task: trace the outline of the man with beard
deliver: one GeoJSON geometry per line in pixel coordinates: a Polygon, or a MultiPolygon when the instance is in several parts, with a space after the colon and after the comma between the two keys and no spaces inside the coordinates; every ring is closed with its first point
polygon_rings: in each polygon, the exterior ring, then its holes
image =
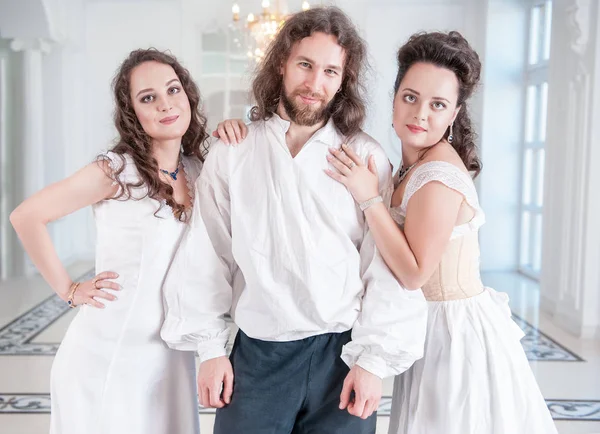
{"type": "Polygon", "coordinates": [[[222,262],[216,271],[225,273],[231,287],[216,289],[195,280],[194,267],[211,265],[194,262],[194,245],[204,240],[194,235],[195,225],[179,253],[189,258],[182,284],[197,294],[198,303],[186,302],[188,339],[197,344],[201,364],[198,375],[200,403],[217,409],[214,434],[317,433],[363,434],[375,432],[376,413],[382,392],[382,378],[402,373],[422,356],[425,332],[426,308],[422,292],[403,289],[378,254],[361,210],[378,201],[389,201],[392,188],[390,165],[381,147],[360,129],[366,115],[361,82],[366,60],[366,46],[348,17],[336,7],[312,9],[295,15],[285,23],[264,58],[252,86],[256,104],[251,113],[252,124],[244,141],[234,148],[218,141],[211,149],[196,187],[197,195],[193,220],[203,218],[213,245],[222,262]],[[355,150],[365,160],[371,155],[379,168],[381,195],[357,206],[345,187],[326,176],[328,152],[342,153],[342,144],[355,150]],[[228,332],[222,315],[229,312],[240,329],[229,360],[225,351],[228,332]]]}

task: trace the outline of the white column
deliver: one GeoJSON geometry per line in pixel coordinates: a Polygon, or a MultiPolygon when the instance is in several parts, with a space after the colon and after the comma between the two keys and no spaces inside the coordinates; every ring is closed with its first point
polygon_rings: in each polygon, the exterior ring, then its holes
{"type": "Polygon", "coordinates": [[[600,210],[600,150],[597,143],[600,133],[600,126],[597,121],[600,117],[600,36],[598,27],[600,12],[597,1],[585,0],[555,0],[553,4],[552,43],[549,71],[549,91],[544,210],[543,257],[541,283],[542,293],[542,308],[552,314],[557,323],[575,335],[585,338],[600,337],[600,227],[597,220],[600,210]]]}
{"type": "Polygon", "coordinates": [[[20,39],[14,39],[11,43],[11,49],[22,54],[23,79],[22,84],[23,106],[22,119],[22,138],[24,168],[24,198],[28,197],[44,186],[44,120],[43,105],[42,56],[49,51],[50,45],[41,39],[27,41],[20,39]]]}
{"type": "MultiPolygon", "coordinates": [[[[22,71],[19,94],[22,99],[20,118],[20,132],[16,135],[21,142],[14,144],[21,147],[22,152],[13,154],[18,170],[13,170],[13,180],[18,180],[22,187],[20,191],[22,197],[17,197],[15,202],[18,203],[44,187],[44,128],[42,58],[44,53],[49,52],[50,46],[45,40],[41,39],[26,40],[17,38],[12,40],[10,46],[13,51],[21,53],[22,71]]],[[[11,270],[14,275],[20,275],[33,272],[29,261],[24,253],[16,257],[11,270]]]]}
{"type": "Polygon", "coordinates": [[[10,226],[8,218],[9,214],[9,198],[12,196],[9,191],[8,186],[9,179],[8,174],[8,153],[7,124],[6,120],[7,112],[7,103],[8,99],[7,94],[7,63],[5,57],[0,57],[0,280],[6,279],[9,272],[10,264],[8,252],[10,251],[10,226]]]}

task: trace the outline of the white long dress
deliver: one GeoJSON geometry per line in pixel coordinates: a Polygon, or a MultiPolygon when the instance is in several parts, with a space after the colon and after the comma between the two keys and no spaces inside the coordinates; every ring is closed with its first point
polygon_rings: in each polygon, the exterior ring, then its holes
{"type": "MultiPolygon", "coordinates": [[[[155,216],[160,202],[147,197],[140,200],[104,200],[93,207],[97,230],[96,271],[114,271],[120,275],[116,280],[122,287],[122,291],[110,291],[119,298],[112,302],[100,299],[107,307],[100,309],[83,305],[71,323],[54,360],[51,376],[51,434],[199,434],[198,402],[196,393],[194,353],[172,350],[159,338],[165,315],[163,281],[187,225],[175,218],[166,203],[155,216]]],[[[190,194],[201,167],[201,163],[182,157],[190,194]]],[[[126,155],[125,168],[119,178],[130,182],[138,180],[139,176],[132,159],[126,155]]],[[[114,170],[122,164],[119,156],[111,152],[105,155],[114,170]]],[[[136,197],[143,197],[143,187],[131,193],[136,197]]]]}
{"type": "Polygon", "coordinates": [[[401,205],[390,212],[399,225],[403,226],[409,200],[418,189],[430,182],[439,182],[462,194],[465,202],[474,210],[476,216],[469,222],[454,228],[450,242],[433,276],[422,288],[428,303],[428,323],[424,357],[403,374],[395,378],[389,434],[557,434],[556,428],[531,370],[520,342],[524,332],[512,321],[507,295],[484,287],[480,281],[478,231],[485,220],[472,179],[455,166],[445,162],[433,161],[417,167],[407,183],[401,205]]]}

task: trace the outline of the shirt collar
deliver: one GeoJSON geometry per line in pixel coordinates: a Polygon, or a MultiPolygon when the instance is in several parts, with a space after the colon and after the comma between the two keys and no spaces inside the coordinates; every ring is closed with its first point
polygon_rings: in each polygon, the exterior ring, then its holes
{"type": "MultiPolygon", "coordinates": [[[[334,147],[342,144],[343,136],[338,131],[332,118],[329,118],[326,124],[321,128],[315,132],[309,140],[310,142],[315,141],[320,142],[329,147],[334,147]]],[[[290,128],[291,122],[283,119],[276,113],[273,113],[272,117],[266,121],[270,126],[280,130],[285,135],[290,128]]]]}

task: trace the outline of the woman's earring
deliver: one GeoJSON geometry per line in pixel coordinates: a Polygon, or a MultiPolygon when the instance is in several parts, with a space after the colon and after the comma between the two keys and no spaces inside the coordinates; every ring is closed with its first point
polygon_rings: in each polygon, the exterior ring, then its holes
{"type": "Polygon", "coordinates": [[[454,138],[453,135],[453,121],[452,124],[450,126],[450,131],[447,140],[450,144],[452,143],[454,138]]]}

